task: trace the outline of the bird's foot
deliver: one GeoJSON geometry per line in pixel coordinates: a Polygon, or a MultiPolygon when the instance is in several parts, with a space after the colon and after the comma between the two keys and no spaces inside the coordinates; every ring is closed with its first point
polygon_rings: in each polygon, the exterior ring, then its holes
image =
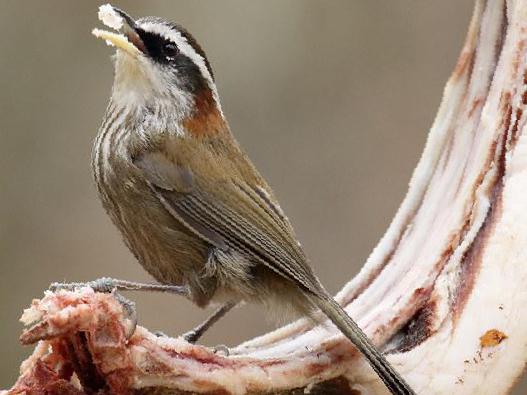
{"type": "Polygon", "coordinates": [[[141,283],[104,277],[96,280],[83,283],[74,282],[70,283],[52,283],[49,288],[50,290],[55,291],[62,289],[71,290],[77,289],[88,286],[98,292],[112,292],[114,289],[126,291],[147,291],[171,293],[190,298],[190,292],[187,286],[141,283]]]}
{"type": "Polygon", "coordinates": [[[56,292],[60,290],[71,290],[69,291],[77,290],[81,288],[88,287],[92,288],[96,292],[109,293],[118,288],[116,284],[117,280],[111,279],[113,278],[104,277],[92,281],[84,282],[61,283],[55,282],[49,286],[49,290],[56,292]]]}
{"type": "Polygon", "coordinates": [[[122,307],[125,316],[131,323],[130,327],[126,334],[127,339],[131,337],[135,331],[137,324],[137,311],[134,302],[126,298],[117,292],[117,289],[121,289],[118,284],[119,280],[115,280],[111,278],[104,277],[102,278],[87,282],[58,283],[58,282],[53,283],[49,286],[49,290],[56,292],[62,290],[74,291],[86,287],[92,288],[95,292],[106,293],[112,293],[115,298],[122,307]]]}
{"type": "Polygon", "coordinates": [[[220,344],[222,345],[217,345],[212,348],[214,353],[215,354],[227,357],[228,356],[231,354],[230,349],[225,345],[220,344]]]}
{"type": "Polygon", "coordinates": [[[185,340],[190,343],[196,343],[203,335],[210,328],[229,311],[236,305],[236,302],[229,302],[222,305],[218,308],[203,322],[191,330],[182,335],[185,340]]]}
{"type": "Polygon", "coordinates": [[[192,344],[195,344],[200,337],[202,333],[199,331],[195,329],[193,329],[183,334],[182,336],[184,340],[192,344]]]}

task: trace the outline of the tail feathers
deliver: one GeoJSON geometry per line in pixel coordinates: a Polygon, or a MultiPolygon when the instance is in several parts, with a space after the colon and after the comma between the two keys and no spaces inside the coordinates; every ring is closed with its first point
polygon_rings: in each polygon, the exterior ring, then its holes
{"type": "Polygon", "coordinates": [[[330,295],[317,296],[313,295],[310,299],[338,328],[358,349],[368,360],[373,369],[383,381],[392,394],[403,395],[415,395],[415,393],[405,381],[371,342],[357,324],[330,295]]]}

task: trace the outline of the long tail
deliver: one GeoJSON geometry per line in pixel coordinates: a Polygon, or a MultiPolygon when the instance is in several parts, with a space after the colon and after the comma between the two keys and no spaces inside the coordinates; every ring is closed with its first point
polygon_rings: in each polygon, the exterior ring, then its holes
{"type": "Polygon", "coordinates": [[[383,381],[392,394],[401,395],[415,395],[415,393],[402,377],[398,374],[392,366],[371,342],[355,322],[330,295],[311,295],[309,298],[338,328],[358,349],[368,360],[373,369],[383,381]]]}

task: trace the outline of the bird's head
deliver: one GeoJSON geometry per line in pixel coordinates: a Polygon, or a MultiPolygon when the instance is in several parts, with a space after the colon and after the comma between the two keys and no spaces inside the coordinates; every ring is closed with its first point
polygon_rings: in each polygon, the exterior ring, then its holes
{"type": "Polygon", "coordinates": [[[123,11],[107,4],[99,7],[99,19],[116,32],[98,29],[93,30],[94,36],[104,39],[108,44],[117,48],[115,56],[115,76],[112,94],[112,101],[137,109],[147,109],[155,113],[167,113],[181,122],[189,122],[187,129],[193,129],[198,134],[203,128],[219,126],[205,124],[221,121],[223,117],[212,70],[203,50],[191,34],[177,24],[155,17],[146,17],[135,20],[123,11]]]}

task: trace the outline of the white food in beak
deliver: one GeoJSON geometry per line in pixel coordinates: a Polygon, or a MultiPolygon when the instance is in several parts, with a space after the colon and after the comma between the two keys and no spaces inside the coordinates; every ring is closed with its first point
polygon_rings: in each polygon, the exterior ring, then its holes
{"type": "MultiPolygon", "coordinates": [[[[133,56],[139,55],[142,52],[132,43],[128,39],[124,34],[112,32],[96,28],[91,31],[93,35],[98,38],[104,39],[109,46],[114,46],[133,56]]],[[[124,24],[123,18],[120,16],[110,4],[106,4],[99,7],[98,16],[101,21],[107,26],[113,29],[118,30],[122,28],[124,24]]]]}
{"type": "Polygon", "coordinates": [[[98,16],[99,20],[103,22],[107,26],[113,29],[118,30],[122,28],[123,24],[123,19],[115,10],[110,4],[104,4],[99,7],[98,16]]]}

